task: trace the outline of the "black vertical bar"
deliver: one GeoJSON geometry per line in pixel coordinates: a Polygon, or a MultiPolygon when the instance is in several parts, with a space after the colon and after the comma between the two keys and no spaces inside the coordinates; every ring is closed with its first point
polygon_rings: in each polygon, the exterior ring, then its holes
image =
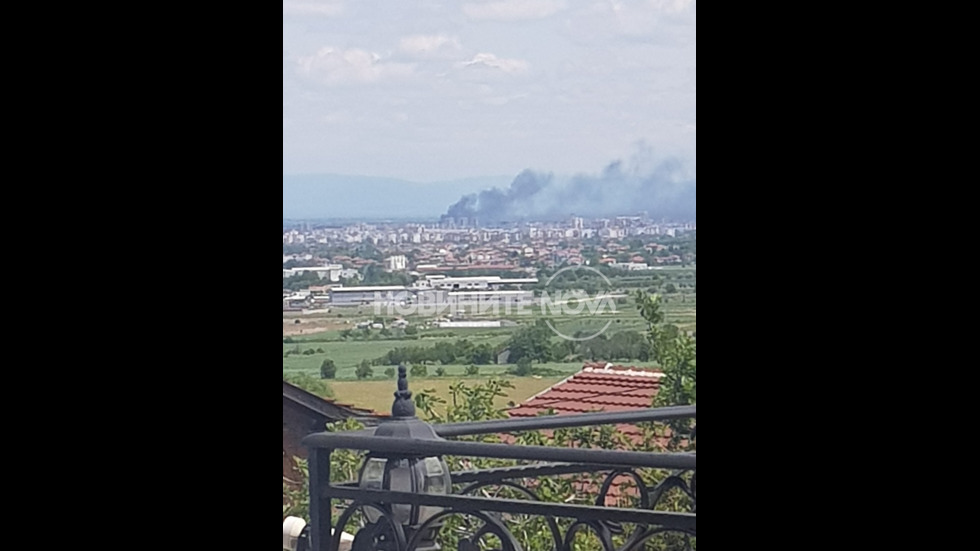
{"type": "Polygon", "coordinates": [[[310,473],[310,515],[312,527],[311,534],[311,551],[331,551],[330,547],[332,542],[332,501],[330,497],[324,495],[324,491],[329,487],[330,479],[330,459],[332,450],[318,449],[312,449],[309,463],[310,473]]]}

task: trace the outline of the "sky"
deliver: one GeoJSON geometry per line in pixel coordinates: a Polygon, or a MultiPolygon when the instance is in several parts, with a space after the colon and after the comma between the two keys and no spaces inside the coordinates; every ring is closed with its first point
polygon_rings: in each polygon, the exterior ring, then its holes
{"type": "Polygon", "coordinates": [[[341,174],[427,182],[443,182],[466,178],[516,176],[526,169],[562,174],[598,174],[613,161],[630,157],[639,147],[684,166],[696,178],[697,102],[696,0],[283,0],[283,160],[284,194],[287,176],[302,174],[341,174]]]}

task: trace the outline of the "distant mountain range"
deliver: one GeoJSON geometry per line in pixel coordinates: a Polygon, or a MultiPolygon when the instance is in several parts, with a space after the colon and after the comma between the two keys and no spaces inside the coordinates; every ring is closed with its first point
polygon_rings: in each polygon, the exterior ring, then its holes
{"type": "Polygon", "coordinates": [[[513,176],[473,178],[447,182],[421,183],[392,179],[327,174],[321,175],[283,176],[283,218],[292,220],[311,219],[391,219],[438,218],[447,212],[447,208],[465,195],[482,191],[495,187],[506,187],[513,180],[513,176]]]}

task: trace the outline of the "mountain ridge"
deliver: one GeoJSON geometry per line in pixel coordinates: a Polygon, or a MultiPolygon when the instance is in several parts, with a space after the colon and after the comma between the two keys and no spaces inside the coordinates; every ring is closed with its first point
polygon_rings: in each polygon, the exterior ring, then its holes
{"type": "Polygon", "coordinates": [[[397,217],[403,218],[422,217],[438,217],[446,212],[447,208],[463,195],[479,192],[497,186],[507,186],[514,177],[506,176],[474,177],[442,182],[416,182],[394,178],[333,174],[283,175],[283,219],[355,218],[368,217],[378,218],[397,217]]]}

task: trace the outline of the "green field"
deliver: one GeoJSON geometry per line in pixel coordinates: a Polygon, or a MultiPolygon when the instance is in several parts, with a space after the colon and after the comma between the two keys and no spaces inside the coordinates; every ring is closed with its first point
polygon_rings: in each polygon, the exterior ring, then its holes
{"type": "MultiPolygon", "coordinates": [[[[382,413],[390,413],[395,389],[395,381],[338,381],[331,384],[338,402],[348,404],[382,413]]],[[[527,378],[509,379],[515,388],[508,391],[508,396],[497,400],[497,406],[503,409],[513,404],[519,404],[563,380],[557,377],[545,378],[527,378]]],[[[414,392],[429,392],[445,399],[450,396],[449,387],[460,379],[454,378],[428,379],[413,382],[412,387],[414,392]]],[[[472,384],[478,383],[482,380],[474,377],[472,384]]]]}
{"type": "MultiPolygon", "coordinates": [[[[501,345],[520,327],[498,329],[456,330],[431,329],[423,330],[418,340],[392,340],[346,341],[341,339],[339,331],[295,338],[293,343],[283,345],[283,353],[292,352],[283,362],[283,374],[305,373],[316,376],[324,359],[331,359],[338,366],[338,380],[354,380],[356,367],[364,360],[372,361],[397,348],[406,347],[430,347],[441,341],[451,342],[460,339],[466,339],[476,345],[482,344],[501,345]],[[308,350],[321,351],[311,355],[301,355],[308,350]]],[[[607,336],[623,331],[645,332],[647,323],[637,314],[632,298],[627,303],[618,306],[618,312],[607,312],[597,317],[567,316],[529,316],[514,321],[531,324],[540,319],[547,319],[557,330],[566,335],[573,335],[579,332],[591,333],[600,331],[608,325],[607,336]]],[[[678,325],[684,330],[697,332],[697,295],[689,294],[669,296],[664,306],[667,321],[678,325]]],[[[581,363],[540,366],[573,374],[581,368],[581,363]]],[[[482,366],[480,375],[499,375],[507,372],[508,366],[482,366]]],[[[466,366],[443,366],[449,376],[462,376],[466,366]]],[[[376,378],[383,378],[385,367],[374,367],[376,378]]],[[[434,375],[436,367],[432,366],[429,373],[434,375]]]]}
{"type": "MultiPolygon", "coordinates": [[[[428,338],[415,341],[411,340],[363,341],[303,342],[296,344],[283,344],[283,354],[289,351],[321,350],[325,352],[308,356],[293,354],[283,360],[283,374],[302,372],[317,375],[321,365],[325,359],[332,359],[338,368],[337,379],[355,379],[355,369],[364,360],[374,360],[397,348],[422,346],[430,347],[441,341],[454,341],[458,338],[467,338],[475,344],[487,343],[495,345],[505,343],[510,336],[504,335],[489,337],[468,337],[462,334],[456,337],[428,338]]],[[[446,366],[447,371],[452,374],[462,374],[464,367],[457,369],[452,366],[446,366]]],[[[375,368],[376,375],[381,376],[385,368],[375,368]]],[[[500,368],[501,373],[506,368],[500,368]]]]}
{"type": "MultiPolygon", "coordinates": [[[[425,329],[425,319],[408,318],[412,324],[423,329],[416,340],[343,340],[339,331],[294,337],[292,343],[283,345],[283,353],[292,352],[283,362],[283,376],[301,374],[318,377],[321,364],[326,359],[334,360],[338,368],[337,380],[329,382],[338,401],[380,412],[389,412],[397,382],[384,376],[388,366],[373,366],[374,379],[357,382],[354,370],[364,360],[372,361],[397,348],[410,347],[431,347],[438,343],[466,339],[475,345],[490,344],[497,348],[507,342],[520,327],[466,330],[425,329]],[[323,350],[307,356],[301,354],[307,350],[323,350]]],[[[606,312],[595,318],[584,316],[536,315],[508,318],[521,324],[533,324],[539,319],[547,319],[561,334],[572,335],[580,332],[595,333],[607,327],[606,334],[610,336],[623,331],[647,332],[647,324],[638,314],[633,299],[629,298],[617,305],[617,312],[606,312]]],[[[491,377],[503,377],[512,366],[504,365],[480,366],[479,377],[465,377],[466,365],[441,366],[446,372],[446,377],[434,377],[439,366],[429,365],[429,377],[411,380],[412,390],[418,392],[428,390],[445,399],[449,397],[449,385],[462,378],[477,383],[491,377]]],[[[505,408],[511,403],[520,403],[581,370],[583,363],[576,362],[538,365],[534,367],[551,370],[556,374],[545,377],[508,378],[515,387],[507,398],[499,400],[498,407],[505,408]]],[[[667,321],[694,333],[697,329],[697,294],[688,290],[685,294],[666,295],[663,308],[667,321]]],[[[354,323],[371,320],[367,313],[363,319],[345,313],[354,323]]],[[[656,364],[635,362],[616,362],[643,367],[652,367],[656,364]]],[[[689,270],[675,274],[681,277],[689,277],[689,270]]],[[[483,319],[499,319],[487,314],[483,319]]],[[[480,315],[469,319],[481,319],[480,315]]]]}

